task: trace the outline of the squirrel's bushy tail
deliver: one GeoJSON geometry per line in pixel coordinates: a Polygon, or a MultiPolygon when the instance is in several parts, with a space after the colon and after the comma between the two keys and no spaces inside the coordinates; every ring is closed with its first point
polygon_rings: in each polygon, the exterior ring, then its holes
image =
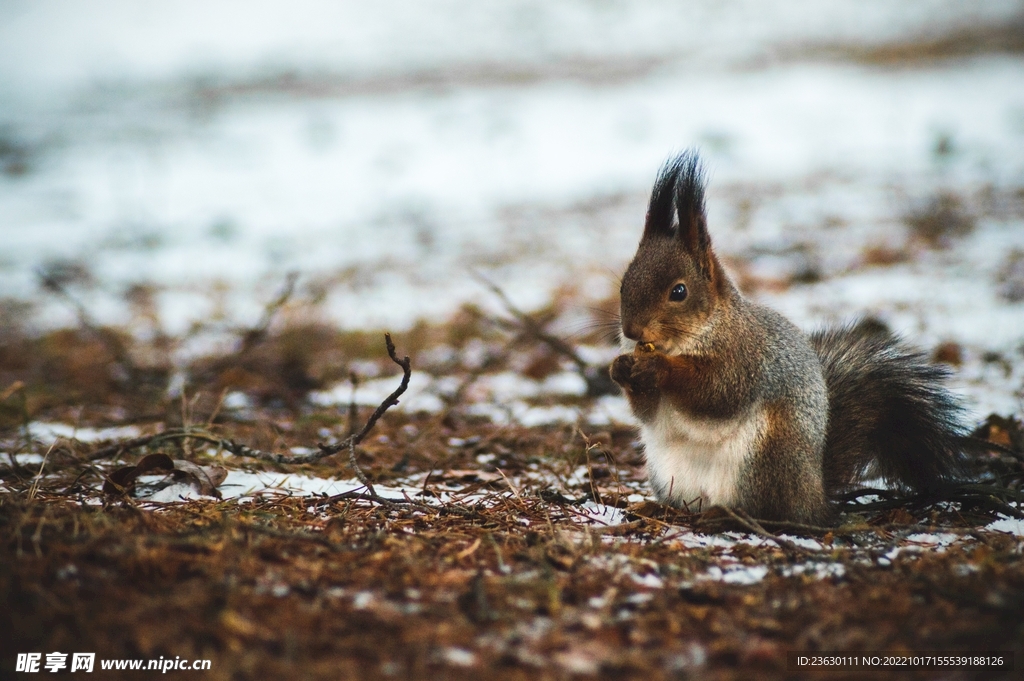
{"type": "Polygon", "coordinates": [[[855,325],[812,334],[811,342],[821,362],[829,398],[828,424],[823,466],[826,492],[832,494],[847,489],[859,479],[881,477],[893,484],[916,490],[934,489],[960,476],[963,471],[963,445],[967,432],[962,424],[963,410],[958,401],[942,384],[948,373],[943,367],[929,363],[924,355],[906,347],[881,323],[867,320],[855,325]]]}

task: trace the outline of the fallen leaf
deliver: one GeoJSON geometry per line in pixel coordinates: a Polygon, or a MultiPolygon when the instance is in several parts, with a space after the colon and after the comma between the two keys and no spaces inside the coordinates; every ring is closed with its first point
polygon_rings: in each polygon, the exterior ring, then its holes
{"type": "Polygon", "coordinates": [[[221,498],[221,494],[217,488],[226,478],[228,472],[225,468],[217,466],[200,466],[184,460],[173,460],[174,468],[172,475],[176,481],[187,481],[201,495],[221,498]]]}
{"type": "Polygon", "coordinates": [[[120,468],[111,473],[104,482],[103,492],[109,494],[116,494],[121,492],[130,493],[134,490],[136,479],[140,476],[155,470],[173,471],[175,467],[174,461],[168,455],[159,453],[146,455],[135,465],[120,468]]]}
{"type": "Polygon", "coordinates": [[[167,471],[175,481],[186,482],[201,495],[222,498],[217,487],[226,479],[227,469],[217,466],[200,466],[184,460],[173,460],[164,453],[145,455],[136,465],[119,468],[109,475],[103,484],[103,493],[116,494],[123,492],[130,494],[134,491],[137,478],[143,475],[157,471],[167,471]]]}

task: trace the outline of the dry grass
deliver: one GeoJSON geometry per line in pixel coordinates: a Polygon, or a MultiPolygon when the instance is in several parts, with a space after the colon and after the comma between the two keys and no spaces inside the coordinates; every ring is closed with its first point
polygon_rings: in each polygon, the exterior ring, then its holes
{"type": "MultiPolygon", "coordinates": [[[[309,499],[269,500],[241,506],[232,502],[192,502],[155,511],[129,507],[83,508],[66,499],[5,500],[2,507],[7,555],[0,568],[7,653],[29,650],[90,650],[104,657],[180,657],[213,659],[213,678],[445,678],[461,674],[499,678],[567,678],[573,670],[627,678],[674,678],[689,668],[708,678],[785,678],[785,650],[1020,649],[1024,583],[1016,541],[994,537],[976,545],[849,572],[843,579],[794,578],[771,574],[755,586],[691,583],[685,578],[715,563],[713,552],[683,552],[665,543],[634,541],[603,542],[595,535],[565,533],[564,523],[541,522],[558,507],[532,500],[510,508],[463,516],[375,508],[348,501],[321,506],[322,513],[308,513],[309,499]],[[609,564],[659,576],[669,587],[647,590],[609,564]],[[451,662],[453,647],[473,653],[466,670],[451,662]],[[538,520],[538,530],[525,530],[518,518],[538,520]],[[963,564],[978,568],[964,577],[963,564]]],[[[786,564],[781,552],[763,550],[757,560],[786,564]]]]}
{"type": "MultiPolygon", "coordinates": [[[[196,463],[351,478],[344,452],[305,465],[283,465],[217,454],[195,438],[165,438],[127,449],[63,439],[48,452],[44,478],[25,468],[0,469],[0,624],[0,662],[9,673],[16,652],[89,651],[101,658],[209,658],[212,678],[438,678],[559,679],[599,675],[603,678],[792,678],[785,665],[788,650],[1012,650],[1024,653],[1024,565],[1019,538],[981,530],[1003,503],[979,493],[954,505],[927,498],[851,507],[837,529],[761,525],[714,512],[688,514],[629,497],[643,488],[642,461],[629,428],[498,425],[470,415],[457,399],[437,415],[388,411],[359,447],[359,460],[374,486],[416,484],[417,498],[384,502],[353,494],[330,497],[259,496],[248,501],[208,499],[166,505],[96,491],[115,468],[154,451],[196,463]],[[790,539],[686,548],[684,537],[752,529],[768,537],[786,530],[790,539]],[[583,501],[597,501],[625,512],[625,523],[607,527],[584,520],[583,501]],[[747,585],[706,578],[724,565],[764,568],[765,578],[747,585]],[[914,532],[946,532],[963,538],[942,551],[913,551],[914,532]],[[841,566],[841,573],[817,577],[815,565],[841,566]],[[817,537],[809,549],[796,535],[817,537]]],[[[318,408],[307,401],[308,391],[345,377],[348,362],[372,357],[393,373],[379,338],[305,323],[299,326],[271,323],[234,353],[194,359],[185,397],[167,398],[168,366],[133,364],[146,350],[124,333],[89,330],[7,335],[0,344],[3,447],[11,453],[46,450],[25,434],[25,422],[62,420],[88,426],[134,423],[149,434],[181,427],[284,455],[294,446],[314,447],[328,435],[342,442],[372,411],[318,408]],[[256,406],[245,416],[219,406],[225,388],[248,392],[256,406]],[[109,369],[119,362],[146,381],[130,382],[109,369]]],[[[470,383],[480,372],[507,369],[554,350],[524,323],[497,321],[468,308],[451,325],[423,326],[396,338],[399,352],[426,359],[439,343],[461,348],[473,341],[494,349],[483,371],[449,359],[432,367],[470,383]]],[[[1003,446],[978,461],[979,471],[1012,496],[1024,477],[1020,423],[993,418],[976,435],[1003,446]]],[[[558,314],[555,309],[533,318],[540,326],[558,314]]]]}

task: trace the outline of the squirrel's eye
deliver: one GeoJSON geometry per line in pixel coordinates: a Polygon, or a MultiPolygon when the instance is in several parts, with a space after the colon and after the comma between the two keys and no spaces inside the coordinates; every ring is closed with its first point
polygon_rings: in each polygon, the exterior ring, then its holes
{"type": "Polygon", "coordinates": [[[685,285],[680,283],[674,286],[670,293],[669,300],[676,302],[683,301],[687,296],[687,290],[685,285]]]}

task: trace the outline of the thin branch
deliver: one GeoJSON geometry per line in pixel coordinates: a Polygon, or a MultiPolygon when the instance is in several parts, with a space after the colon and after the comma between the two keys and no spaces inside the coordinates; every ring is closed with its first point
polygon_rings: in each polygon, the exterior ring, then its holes
{"type": "Polygon", "coordinates": [[[166,432],[150,435],[137,437],[129,440],[114,443],[105,447],[100,448],[86,455],[84,461],[92,461],[109,457],[128,452],[164,438],[169,438],[173,439],[175,435],[175,431],[166,431],[166,432]]]}
{"type": "Polygon", "coordinates": [[[407,390],[411,374],[411,363],[409,357],[398,359],[391,335],[385,332],[385,341],[388,353],[392,360],[403,369],[403,376],[400,385],[379,405],[359,432],[334,445],[318,444],[318,451],[300,455],[286,455],[263,452],[229,440],[206,438],[217,443],[225,449],[235,455],[282,464],[295,464],[312,463],[333,455],[347,448],[352,466],[357,478],[372,491],[372,487],[355,459],[355,447],[366,437],[386,411],[399,403],[399,397],[407,390]]]}
{"type": "Polygon", "coordinates": [[[492,353],[488,352],[483,361],[469,372],[459,383],[454,392],[447,396],[443,395],[441,397],[446,406],[446,416],[451,413],[454,408],[462,403],[466,393],[475,382],[492,369],[507,360],[511,348],[515,341],[514,339],[505,345],[500,353],[492,353]]]}
{"type": "Polygon", "coordinates": [[[407,494],[403,492],[404,498],[384,497],[368,491],[352,490],[318,500],[315,505],[319,507],[329,506],[339,501],[352,500],[360,500],[371,501],[390,508],[411,508],[430,513],[442,515],[456,515],[467,518],[475,518],[481,515],[475,510],[451,504],[431,505],[409,498],[407,494]]]}
{"type": "Polygon", "coordinates": [[[58,275],[44,269],[39,269],[36,273],[40,283],[44,290],[57,296],[74,309],[80,327],[99,341],[111,355],[116,363],[120,365],[129,376],[124,383],[133,384],[137,382],[139,371],[129,354],[125,346],[115,333],[108,329],[97,325],[83,303],[68,290],[63,279],[58,275]]]}
{"type": "Polygon", "coordinates": [[[356,393],[359,382],[359,378],[355,371],[350,371],[349,375],[351,386],[351,392],[348,410],[348,437],[350,438],[354,436],[356,432],[356,423],[358,419],[358,406],[356,402],[356,393]]]}
{"type": "Polygon", "coordinates": [[[356,476],[359,480],[366,488],[369,494],[373,497],[379,496],[372,484],[366,476],[359,465],[356,457],[355,438],[351,436],[348,440],[349,452],[348,460],[351,467],[356,476]]]}
{"type": "MultiPolygon", "coordinates": [[[[403,378],[398,388],[394,391],[378,406],[360,432],[349,436],[347,442],[349,453],[349,463],[357,477],[366,487],[372,497],[379,498],[372,484],[365,475],[358,463],[356,456],[356,446],[372,429],[377,421],[390,407],[398,404],[398,398],[406,391],[411,375],[411,364],[408,355],[399,361],[396,350],[389,333],[385,333],[385,343],[390,358],[403,369],[403,378]]],[[[328,447],[319,443],[320,453],[327,456],[341,450],[338,445],[328,447]]],[[[354,396],[349,410],[350,418],[350,431],[354,428],[355,403],[354,396]]],[[[355,376],[353,373],[353,392],[355,389],[355,376]]]]}
{"type": "Polygon", "coordinates": [[[436,513],[441,511],[441,508],[408,499],[399,499],[379,496],[376,492],[370,492],[368,488],[365,492],[358,490],[352,490],[327,497],[316,502],[316,506],[328,506],[338,501],[351,500],[362,500],[373,501],[386,506],[409,506],[423,510],[436,513]]]}
{"type": "Polygon", "coordinates": [[[778,536],[769,532],[757,521],[742,511],[738,512],[726,506],[721,507],[728,516],[745,528],[756,535],[769,540],[775,543],[782,549],[791,554],[805,555],[814,552],[809,549],[798,545],[791,541],[778,536]]]}
{"type": "Polygon", "coordinates": [[[299,273],[293,271],[287,274],[284,285],[275,299],[268,303],[260,320],[255,326],[245,331],[242,337],[242,342],[237,354],[244,355],[264,340],[271,325],[279,312],[293,295],[299,273]]]}
{"type": "Polygon", "coordinates": [[[192,438],[210,443],[236,456],[255,459],[281,465],[291,465],[313,463],[348,448],[357,477],[370,488],[364,474],[355,462],[354,449],[369,433],[387,410],[399,403],[398,398],[407,390],[411,374],[411,365],[409,357],[398,359],[390,334],[385,334],[385,340],[389,356],[403,369],[403,377],[399,387],[380,404],[359,432],[334,445],[318,444],[319,450],[306,454],[294,455],[265,452],[230,439],[220,438],[198,429],[189,428],[169,431],[116,443],[87,454],[86,460],[90,461],[126,452],[161,441],[192,438]]]}
{"type": "Polygon", "coordinates": [[[579,356],[575,349],[563,340],[547,332],[539,322],[532,316],[516,307],[504,291],[496,284],[479,275],[481,281],[500,298],[506,308],[519,322],[525,331],[537,339],[545,343],[555,351],[569,359],[582,371],[589,367],[588,363],[579,356]]]}
{"type": "Polygon", "coordinates": [[[617,393],[618,389],[611,380],[605,368],[592,365],[585,361],[571,345],[562,339],[549,333],[534,317],[516,307],[504,291],[497,285],[479,273],[474,273],[477,279],[500,298],[508,311],[517,321],[523,332],[551,348],[554,352],[567,358],[576,365],[577,371],[587,384],[588,394],[593,397],[617,393]]]}
{"type": "Polygon", "coordinates": [[[398,398],[407,390],[411,375],[411,366],[409,357],[407,356],[400,360],[396,357],[396,350],[389,333],[385,333],[385,341],[389,357],[403,369],[403,377],[399,387],[386,398],[376,409],[360,432],[353,438],[354,444],[359,444],[372,429],[380,417],[391,407],[399,403],[398,398]]]}
{"type": "MultiPolygon", "coordinates": [[[[0,403],[6,402],[9,398],[15,394],[19,394],[20,398],[20,415],[22,418],[22,428],[26,451],[32,454],[31,417],[28,410],[28,405],[26,393],[26,386],[22,381],[18,380],[12,383],[0,396],[0,403]]],[[[15,475],[20,477],[21,467],[17,461],[15,450],[12,448],[8,453],[12,471],[15,475]]]]}

